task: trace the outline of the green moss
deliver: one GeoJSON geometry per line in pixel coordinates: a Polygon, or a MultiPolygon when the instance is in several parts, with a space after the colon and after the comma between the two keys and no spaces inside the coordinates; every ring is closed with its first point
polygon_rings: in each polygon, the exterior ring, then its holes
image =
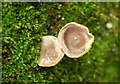
{"type": "Polygon", "coordinates": [[[118,42],[118,21],[118,17],[119,17],[117,13],[118,3],[95,3],[91,2],[71,3],[66,2],[62,3],[20,3],[4,2],[2,6],[2,38],[3,42],[2,46],[3,48],[2,52],[3,58],[2,77],[3,75],[2,81],[5,82],[60,82],[114,82],[118,81],[118,66],[117,68],[118,60],[118,50],[117,46],[118,42]],[[40,55],[41,42],[41,38],[46,35],[52,35],[57,37],[59,31],[65,24],[69,22],[73,22],[73,21],[84,25],[88,27],[90,31],[95,37],[95,42],[94,42],[92,47],[88,53],[82,57],[75,59],[68,58],[66,54],[60,63],[53,67],[47,68],[45,68],[38,66],[37,61],[38,63],[38,58],[40,55]],[[111,23],[113,27],[109,30],[106,26],[106,23],[111,23]]]}

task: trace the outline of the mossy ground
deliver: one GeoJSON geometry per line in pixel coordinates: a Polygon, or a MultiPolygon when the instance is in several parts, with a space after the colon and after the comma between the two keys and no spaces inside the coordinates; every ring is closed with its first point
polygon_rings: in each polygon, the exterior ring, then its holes
{"type": "Polygon", "coordinates": [[[5,2],[3,3],[2,4],[2,81],[5,82],[117,82],[118,80],[118,47],[117,49],[118,41],[118,3],[108,3],[82,2],[66,3],[68,2],[60,3],[26,3],[19,3],[5,2]],[[68,58],[67,56],[64,56],[60,63],[53,67],[47,68],[45,68],[38,66],[37,61],[38,63],[38,57],[40,56],[41,40],[42,37],[48,35],[52,35],[57,37],[59,30],[66,24],[70,22],[76,22],[84,25],[88,27],[91,33],[95,36],[95,40],[92,47],[89,52],[82,57],[75,59],[68,58]],[[112,28],[107,28],[106,25],[108,23],[112,24],[112,28]]]}

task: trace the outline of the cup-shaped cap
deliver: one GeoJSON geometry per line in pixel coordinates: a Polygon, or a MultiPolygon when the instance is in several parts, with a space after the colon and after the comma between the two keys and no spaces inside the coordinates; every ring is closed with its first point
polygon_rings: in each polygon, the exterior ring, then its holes
{"type": "Polygon", "coordinates": [[[94,40],[94,36],[90,33],[89,32],[88,28],[80,24],[73,22],[66,24],[60,31],[58,36],[58,40],[61,47],[66,55],[71,58],[77,58],[83,55],[88,52],[88,51],[91,47],[92,44],[94,40]]]}
{"type": "Polygon", "coordinates": [[[52,36],[44,36],[42,39],[41,54],[40,52],[41,56],[39,58],[39,63],[38,61],[39,66],[46,67],[50,67],[56,65],[58,62],[59,64],[59,61],[63,58],[64,54],[58,44],[58,39],[56,37],[52,36]]]}

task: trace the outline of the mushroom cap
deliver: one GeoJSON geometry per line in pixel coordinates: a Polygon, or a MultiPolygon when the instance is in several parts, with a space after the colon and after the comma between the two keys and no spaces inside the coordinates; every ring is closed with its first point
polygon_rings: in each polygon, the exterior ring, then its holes
{"type": "Polygon", "coordinates": [[[88,52],[91,47],[91,46],[94,41],[94,36],[90,33],[89,32],[88,28],[80,24],[73,22],[66,24],[60,31],[58,35],[58,39],[60,47],[61,47],[66,55],[71,58],[77,58],[83,55],[88,52]]]}
{"type": "Polygon", "coordinates": [[[39,61],[38,62],[39,66],[46,67],[50,67],[56,65],[58,62],[59,64],[59,61],[63,58],[64,54],[58,44],[58,39],[56,37],[52,36],[44,36],[43,38],[42,36],[42,41],[41,52],[41,56],[39,57],[39,61]]]}

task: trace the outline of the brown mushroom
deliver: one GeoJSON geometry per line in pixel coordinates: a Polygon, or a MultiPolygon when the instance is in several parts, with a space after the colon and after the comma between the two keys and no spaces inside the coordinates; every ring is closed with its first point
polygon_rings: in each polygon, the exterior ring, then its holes
{"type": "Polygon", "coordinates": [[[58,62],[59,64],[59,61],[63,58],[64,54],[58,44],[58,39],[56,37],[52,36],[44,36],[42,39],[41,55],[39,58],[39,63],[38,61],[39,66],[46,67],[50,67],[56,65],[58,62]]]}
{"type": "Polygon", "coordinates": [[[71,58],[77,58],[83,55],[88,52],[91,47],[92,44],[94,40],[94,36],[91,34],[89,32],[88,28],[80,24],[73,22],[66,24],[60,31],[58,37],[59,44],[60,46],[63,50],[66,55],[71,58]]]}

